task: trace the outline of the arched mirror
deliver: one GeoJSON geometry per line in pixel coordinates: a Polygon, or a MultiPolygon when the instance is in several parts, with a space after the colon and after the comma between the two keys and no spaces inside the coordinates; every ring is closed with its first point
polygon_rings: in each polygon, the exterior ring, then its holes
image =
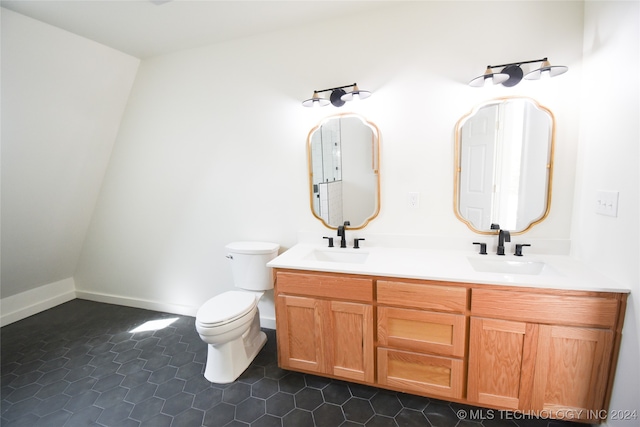
{"type": "Polygon", "coordinates": [[[489,229],[492,223],[499,224],[501,229],[510,230],[514,235],[523,233],[546,217],[550,209],[554,140],[554,118],[551,111],[529,98],[515,97],[491,100],[478,106],[458,121],[455,133],[455,168],[454,209],[456,216],[474,231],[483,234],[494,234],[495,230],[489,229]]]}
{"type": "Polygon", "coordinates": [[[380,208],[380,192],[379,159],[380,133],[375,124],[356,114],[349,113],[331,116],[323,120],[308,133],[308,157],[310,180],[310,201],[313,214],[329,228],[336,228],[348,220],[351,224],[350,229],[360,229],[377,216],[380,208]]]}

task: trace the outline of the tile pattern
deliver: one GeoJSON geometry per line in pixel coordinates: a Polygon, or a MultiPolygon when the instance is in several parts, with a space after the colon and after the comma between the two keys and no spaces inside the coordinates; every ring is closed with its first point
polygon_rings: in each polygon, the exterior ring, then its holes
{"type": "Polygon", "coordinates": [[[211,384],[202,376],[208,350],[195,331],[193,318],[77,299],[1,328],[1,392],[0,423],[3,427],[18,426],[127,426],[289,427],[345,427],[356,426],[379,427],[568,427],[585,424],[531,419],[509,419],[499,413],[467,406],[282,370],[277,365],[275,331],[267,329],[268,342],[254,362],[236,382],[227,385],[211,384]],[[129,331],[149,320],[177,318],[171,325],[160,330],[134,333],[129,331]]]}

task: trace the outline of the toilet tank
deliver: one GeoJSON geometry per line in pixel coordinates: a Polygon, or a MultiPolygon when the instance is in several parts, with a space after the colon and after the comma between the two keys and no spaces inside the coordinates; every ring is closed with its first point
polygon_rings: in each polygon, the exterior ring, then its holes
{"type": "Polygon", "coordinates": [[[257,291],[272,289],[274,284],[274,280],[271,268],[265,265],[277,256],[279,248],[279,244],[264,242],[234,242],[225,246],[231,265],[234,286],[243,289],[257,291]]]}

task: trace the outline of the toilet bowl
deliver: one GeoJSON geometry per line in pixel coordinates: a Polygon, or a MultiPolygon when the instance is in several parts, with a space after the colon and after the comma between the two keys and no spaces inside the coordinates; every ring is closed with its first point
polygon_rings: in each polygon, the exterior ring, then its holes
{"type": "Polygon", "coordinates": [[[266,263],[277,256],[279,245],[271,243],[257,242],[237,242],[225,246],[228,252],[227,257],[231,260],[234,285],[244,289],[224,292],[206,301],[197,311],[195,323],[196,329],[202,340],[209,345],[204,377],[213,383],[229,383],[235,381],[249,365],[262,348],[266,342],[266,334],[260,330],[260,319],[258,303],[265,290],[273,289],[273,276],[270,268],[266,267],[266,263]]]}
{"type": "Polygon", "coordinates": [[[229,291],[210,299],[199,309],[196,318],[196,329],[203,340],[209,344],[221,344],[237,338],[245,333],[248,329],[251,322],[257,313],[257,302],[258,298],[249,292],[233,291],[229,291]]]}

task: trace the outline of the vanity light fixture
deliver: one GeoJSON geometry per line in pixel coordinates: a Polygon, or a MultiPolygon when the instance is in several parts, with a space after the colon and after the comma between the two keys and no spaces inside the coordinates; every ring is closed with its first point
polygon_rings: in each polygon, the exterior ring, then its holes
{"type": "Polygon", "coordinates": [[[524,78],[530,80],[536,80],[546,76],[553,77],[565,73],[569,68],[565,66],[552,66],[546,57],[545,58],[498,65],[488,65],[484,74],[475,78],[469,82],[469,86],[476,87],[482,87],[494,84],[501,84],[507,87],[511,87],[517,84],[524,78]],[[539,67],[524,75],[521,65],[526,64],[537,63],[541,63],[539,67]],[[494,68],[503,68],[498,72],[493,71],[494,68]]]}
{"type": "Polygon", "coordinates": [[[537,80],[541,78],[550,77],[554,77],[558,75],[562,74],[568,71],[568,67],[564,66],[552,66],[548,60],[544,58],[542,63],[539,68],[531,71],[524,76],[525,79],[532,80],[537,80]]]}
{"type": "Polygon", "coordinates": [[[304,101],[303,101],[302,105],[306,107],[323,106],[327,106],[330,102],[330,101],[326,99],[319,96],[319,92],[318,91],[314,91],[313,97],[304,101]]]}
{"type": "Polygon", "coordinates": [[[367,91],[360,90],[356,84],[353,85],[353,90],[341,96],[341,101],[363,100],[371,96],[371,92],[367,91]]]}
{"type": "Polygon", "coordinates": [[[489,65],[486,70],[484,74],[476,78],[469,82],[469,86],[476,87],[480,87],[489,86],[502,83],[509,79],[510,76],[508,74],[500,72],[495,74],[492,70],[493,67],[489,65]]]}
{"type": "Polygon", "coordinates": [[[365,99],[371,96],[371,92],[358,89],[357,83],[352,83],[354,84],[320,90],[315,90],[312,98],[303,101],[302,105],[306,107],[325,106],[330,103],[336,107],[341,107],[348,101],[360,99],[360,100],[365,99]],[[331,92],[329,99],[321,98],[319,94],[325,92],[331,92]],[[346,92],[344,88],[352,88],[351,92],[346,92]]]}

